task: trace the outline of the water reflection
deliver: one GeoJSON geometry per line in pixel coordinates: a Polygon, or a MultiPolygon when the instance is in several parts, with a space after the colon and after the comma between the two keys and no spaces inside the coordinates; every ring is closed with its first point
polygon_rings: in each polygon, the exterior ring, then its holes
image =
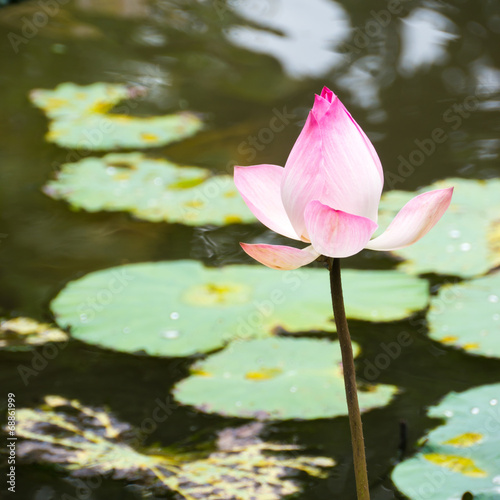
{"type": "Polygon", "coordinates": [[[411,76],[420,69],[424,69],[434,64],[441,64],[445,62],[447,58],[447,47],[450,41],[455,40],[459,38],[456,26],[445,16],[437,11],[424,8],[417,8],[411,12],[409,16],[402,20],[401,29],[401,38],[402,46],[399,63],[399,68],[403,75],[407,76],[411,76]]]}
{"type": "MultiPolygon", "coordinates": [[[[208,128],[189,140],[150,152],[155,156],[225,174],[231,164],[284,163],[311,104],[311,96],[326,84],[335,90],[373,140],[384,164],[388,189],[389,171],[398,174],[402,156],[407,162],[438,127],[446,133],[446,141],[434,145],[407,177],[393,187],[410,191],[439,178],[455,176],[478,178],[499,177],[498,113],[500,108],[499,0],[453,2],[425,0],[400,1],[398,12],[376,25],[381,10],[388,10],[389,1],[305,0],[75,0],[59,3],[60,12],[32,36],[25,36],[23,16],[31,22],[41,2],[34,0],[0,9],[0,53],[2,57],[0,108],[6,119],[0,120],[2,209],[0,213],[1,307],[2,315],[28,315],[47,319],[49,301],[67,281],[95,270],[132,262],[159,260],[196,259],[210,265],[250,263],[239,248],[239,240],[286,244],[261,226],[199,227],[141,222],[123,214],[70,212],[65,204],[45,197],[39,190],[72,152],[44,142],[47,120],[29,104],[27,96],[32,88],[53,88],[65,80],[84,85],[100,81],[143,85],[148,91],[133,113],[148,117],[188,109],[202,113],[208,128]],[[265,133],[276,112],[291,117],[269,142],[265,133]],[[256,137],[259,142],[253,155],[246,149],[256,137]],[[10,33],[25,39],[13,46],[10,33]]],[[[401,381],[407,391],[396,406],[367,416],[368,440],[373,457],[371,467],[373,477],[386,477],[394,455],[388,444],[397,432],[399,418],[407,419],[415,441],[429,425],[420,410],[451,389],[485,381],[498,365],[450,352],[435,362],[443,353],[423,335],[415,335],[415,344],[383,376],[387,382],[401,381]]],[[[18,385],[19,393],[33,401],[60,383],[69,396],[76,397],[75,366],[81,367],[77,380],[88,401],[102,400],[119,411],[137,411],[135,422],[140,424],[144,408],[156,398],[155,389],[165,393],[165,363],[93,352],[95,364],[81,361],[89,353],[80,346],[59,359],[29,387],[18,385]],[[123,384],[130,388],[126,400],[121,397],[123,384]]],[[[278,424],[275,428],[284,441],[292,435],[304,443],[324,445],[345,465],[323,490],[304,494],[310,499],[338,497],[348,499],[350,444],[343,424],[328,422],[278,424]]],[[[377,356],[380,345],[405,328],[417,334],[413,324],[354,326],[353,333],[361,341],[366,360],[377,356]]],[[[158,441],[169,443],[173,434],[189,434],[192,422],[205,429],[208,421],[179,412],[168,426],[163,426],[158,441]]],[[[345,265],[372,268],[394,266],[394,262],[381,255],[367,252],[345,265]]],[[[1,363],[0,379],[15,378],[17,362],[1,363]]],[[[115,498],[97,491],[96,499],[124,498],[122,484],[115,498]]],[[[456,249],[474,258],[473,248],[458,245],[456,249]]],[[[392,486],[375,498],[394,498],[392,486]]],[[[181,331],[173,328],[164,332],[167,338],[181,331]]],[[[450,232],[450,241],[456,242],[460,235],[450,232]]],[[[123,334],[133,331],[133,325],[126,325],[123,334]]],[[[167,310],[174,321],[176,311],[167,310]]]]}
{"type": "MultiPolygon", "coordinates": [[[[340,75],[337,79],[338,86],[351,95],[351,99],[363,108],[380,108],[381,104],[379,92],[381,87],[380,76],[380,69],[382,65],[381,57],[374,55],[370,55],[360,58],[351,64],[344,74],[340,75]]],[[[377,121],[383,121],[385,114],[382,109],[379,111],[377,121]]]]}
{"type": "Polygon", "coordinates": [[[240,16],[259,25],[262,29],[246,26],[232,26],[227,32],[228,39],[235,44],[253,51],[262,52],[276,57],[281,63],[285,72],[292,77],[320,77],[342,62],[343,56],[335,51],[348,36],[350,31],[349,16],[342,6],[334,2],[326,0],[309,0],[305,2],[298,0],[262,0],[258,1],[237,1],[229,4],[240,16]]]}
{"type": "Polygon", "coordinates": [[[482,96],[482,101],[479,105],[480,110],[491,111],[500,110],[500,69],[495,68],[481,60],[479,60],[472,64],[472,71],[475,81],[476,93],[482,96]]]}

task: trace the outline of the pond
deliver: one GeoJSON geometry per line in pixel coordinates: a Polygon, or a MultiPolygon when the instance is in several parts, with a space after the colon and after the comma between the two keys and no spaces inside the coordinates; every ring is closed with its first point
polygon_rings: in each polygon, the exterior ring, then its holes
{"type": "MultiPolygon", "coordinates": [[[[324,85],[334,90],[373,142],[385,169],[381,226],[416,192],[440,181],[455,184],[454,213],[428,235],[428,243],[396,254],[366,250],[343,261],[351,337],[359,349],[356,361],[360,386],[368,399],[375,383],[391,393],[369,406],[363,418],[372,496],[374,500],[404,499],[390,478],[395,465],[419,452],[422,438],[445,421],[444,417],[431,411],[446,395],[500,382],[500,310],[498,306],[500,251],[499,117],[500,107],[500,2],[493,0],[430,1],[424,0],[357,1],[309,0],[113,0],[41,0],[0,7],[1,70],[0,173],[0,316],[5,319],[23,317],[58,325],[72,335],[70,341],[50,342],[52,351],[15,345],[0,350],[0,408],[7,413],[9,393],[14,393],[19,425],[19,410],[40,407],[48,395],[79,401],[84,408],[105,408],[119,421],[141,430],[139,446],[187,452],[208,450],[229,429],[261,420],[260,436],[265,442],[299,446],[305,456],[333,459],[322,478],[300,473],[296,499],[356,499],[348,419],[343,412],[316,412],[305,395],[290,403],[289,394],[273,419],[261,407],[248,414],[204,398],[205,385],[194,396],[186,380],[203,379],[204,370],[244,365],[253,348],[236,338],[234,350],[241,358],[224,359],[224,342],[238,336],[238,306],[247,301],[247,316],[283,281],[280,271],[265,272],[241,250],[239,242],[290,243],[253,219],[233,196],[231,179],[201,192],[213,212],[176,211],[177,204],[196,208],[198,202],[183,193],[214,176],[232,176],[233,165],[284,164],[312,105],[314,96],[324,85]],[[133,264],[131,286],[124,277],[121,309],[100,320],[110,275],[94,273],[133,264]],[[155,190],[179,175],[171,205],[154,202],[155,190]],[[77,100],[95,83],[113,84],[87,108],[77,100]],[[67,87],[62,108],[39,99],[61,99],[61,95],[33,93],[35,89],[53,90],[66,81],[82,87],[67,87]],[[222,269],[232,276],[232,289],[212,284],[205,273],[222,269]],[[110,340],[105,336],[114,328],[145,330],[132,340],[110,340]],[[173,321],[151,340],[147,331],[162,310],[173,321]],[[163,346],[183,333],[185,328],[197,333],[168,353],[163,346]],[[211,308],[214,294],[227,309],[221,319],[211,308]],[[109,113],[109,128],[100,130],[91,120],[109,113]],[[83,324],[90,310],[101,323],[83,324]],[[96,306],[86,299],[99,293],[96,306]],[[161,421],[152,417],[163,409],[161,421]]],[[[51,464],[55,456],[17,445],[16,494],[22,500],[165,498],[165,490],[143,488],[132,466],[120,476],[106,471],[93,484],[51,464]]],[[[256,343],[271,338],[279,351],[289,342],[304,342],[303,352],[322,358],[316,342],[337,338],[319,291],[328,286],[328,274],[320,263],[313,263],[308,283],[283,288],[289,308],[277,314],[276,324],[259,322],[256,343]]],[[[409,499],[457,498],[446,489],[457,468],[431,487],[448,493],[417,492],[409,499]]],[[[481,490],[466,481],[462,485],[483,500],[500,498],[499,487],[481,490]]],[[[489,454],[488,482],[500,479],[500,452],[489,454]]],[[[292,389],[316,389],[321,380],[298,378],[292,389]]],[[[214,393],[239,390],[244,404],[247,389],[219,385],[214,393]]],[[[252,372],[255,378],[272,379],[276,372],[252,372]]],[[[487,396],[491,402],[500,399],[499,385],[487,396]]],[[[286,369],[304,362],[298,355],[286,369]]],[[[339,361],[332,352],[332,374],[339,361]]],[[[0,459],[8,472],[7,454],[0,459]]]]}

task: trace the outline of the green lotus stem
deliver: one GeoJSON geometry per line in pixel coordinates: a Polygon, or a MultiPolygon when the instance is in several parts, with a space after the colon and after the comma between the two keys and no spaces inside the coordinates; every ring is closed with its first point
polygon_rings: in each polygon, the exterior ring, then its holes
{"type": "Polygon", "coordinates": [[[344,305],[341,279],[340,258],[328,258],[328,266],[330,273],[330,281],[333,310],[342,357],[343,371],[350,426],[357,496],[357,500],[366,500],[370,499],[362,423],[357,394],[356,376],[352,346],[344,305]]]}

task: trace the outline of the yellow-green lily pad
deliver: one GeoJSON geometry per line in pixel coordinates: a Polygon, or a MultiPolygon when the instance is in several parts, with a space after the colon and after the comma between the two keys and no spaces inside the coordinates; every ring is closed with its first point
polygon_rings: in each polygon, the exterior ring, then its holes
{"type": "Polygon", "coordinates": [[[164,116],[142,117],[129,115],[133,106],[122,106],[124,112],[118,113],[110,112],[115,105],[124,100],[136,98],[144,93],[143,87],[133,87],[119,84],[97,83],[86,86],[80,86],[69,82],[60,84],[54,90],[38,89],[31,91],[30,98],[33,104],[45,112],[50,121],[46,139],[62,147],[90,151],[96,151],[120,149],[144,148],[162,146],[192,136],[202,128],[202,120],[192,112],[182,112],[164,116]]]}
{"type": "MultiPolygon", "coordinates": [[[[196,363],[191,370],[191,376],[178,383],[174,391],[176,399],[183,404],[193,406],[203,412],[264,420],[287,419],[308,419],[329,418],[347,414],[347,408],[339,343],[315,339],[269,338],[234,343],[224,350],[196,363]]],[[[363,387],[359,394],[360,409],[367,410],[388,404],[398,389],[389,385],[372,385],[363,387]]],[[[355,343],[353,348],[356,357],[360,350],[355,343]]]]}
{"type": "Polygon", "coordinates": [[[455,346],[465,350],[470,353],[492,357],[500,357],[500,271],[486,276],[457,284],[445,285],[440,289],[437,296],[431,298],[431,305],[428,313],[429,333],[432,338],[447,345],[455,346]]]}
{"type": "Polygon", "coordinates": [[[65,342],[70,338],[65,332],[47,323],[41,323],[30,318],[21,317],[0,321],[0,350],[22,350],[31,349],[37,346],[45,344],[49,342],[65,342]]]}
{"type": "Polygon", "coordinates": [[[399,490],[412,500],[428,500],[461,499],[463,494],[468,491],[474,495],[474,499],[487,500],[498,500],[500,494],[500,383],[476,388],[460,393],[450,393],[436,406],[429,409],[428,416],[445,419],[445,423],[427,434],[422,440],[422,445],[416,455],[397,465],[392,474],[392,479],[399,490]]]}
{"type": "Polygon", "coordinates": [[[193,167],[182,167],[162,159],[147,158],[140,153],[107,154],[101,158],[87,158],[75,163],[65,164],[56,175],[56,179],[44,186],[44,192],[53,198],[66,200],[75,208],[81,208],[91,212],[100,211],[128,211],[138,218],[156,222],[164,221],[189,225],[222,225],[234,223],[250,223],[256,220],[237,191],[232,177],[227,175],[211,176],[208,169],[193,167]]]}
{"type": "Polygon", "coordinates": [[[181,452],[172,447],[167,450],[155,448],[136,449],[126,438],[134,431],[127,423],[121,422],[104,410],[86,406],[77,401],[55,396],[47,396],[44,405],[38,408],[22,408],[17,411],[17,437],[24,439],[17,447],[18,459],[56,465],[71,475],[79,477],[93,477],[97,474],[109,476],[114,479],[132,481],[142,488],[145,495],[150,490],[175,492],[187,500],[201,499],[222,500],[248,500],[255,498],[262,500],[277,500],[300,491],[300,485],[289,477],[292,473],[305,472],[312,476],[325,477],[325,470],[334,466],[335,462],[331,458],[300,455],[298,446],[264,442],[258,436],[262,424],[255,423],[234,429],[229,428],[220,432],[212,452],[181,452]]]}
{"type": "Polygon", "coordinates": [[[431,190],[455,186],[450,207],[434,229],[418,242],[408,247],[391,252],[396,256],[405,259],[400,268],[411,273],[431,273],[460,276],[466,278],[482,275],[500,264],[500,179],[492,179],[487,181],[452,178],[437,182],[414,193],[399,191],[389,191],[381,199],[379,227],[385,228],[403,205],[417,194],[431,190]]]}
{"type": "MultiPolygon", "coordinates": [[[[291,332],[334,331],[327,269],[304,268],[294,271],[280,272],[262,266],[236,265],[210,269],[195,261],[183,260],[169,262],[133,264],[95,272],[68,284],[51,303],[58,325],[70,328],[73,336],[85,342],[120,351],[134,353],[139,351],[154,356],[185,356],[214,350],[237,338],[253,338],[269,336],[280,330],[291,332]]],[[[343,277],[347,317],[364,320],[389,321],[400,319],[426,307],[428,299],[428,285],[426,281],[394,271],[368,271],[344,270],[343,277]]]]}

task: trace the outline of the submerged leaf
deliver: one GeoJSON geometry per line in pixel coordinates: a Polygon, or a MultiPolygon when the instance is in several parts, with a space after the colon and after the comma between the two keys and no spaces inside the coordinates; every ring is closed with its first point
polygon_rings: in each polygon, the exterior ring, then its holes
{"type": "Polygon", "coordinates": [[[429,329],[429,335],[434,339],[447,345],[453,345],[474,354],[500,358],[500,271],[484,277],[456,284],[443,286],[437,295],[431,299],[431,305],[428,313],[429,329]]]}
{"type": "MultiPolygon", "coordinates": [[[[223,351],[195,364],[191,376],[178,383],[175,389],[176,399],[185,405],[191,405],[204,412],[248,418],[271,419],[306,419],[329,418],[347,414],[343,374],[341,366],[341,355],[338,342],[310,339],[271,338],[235,343],[223,351]]],[[[360,408],[366,410],[388,404],[397,391],[397,387],[386,385],[365,386],[359,393],[360,408]]],[[[360,351],[354,343],[355,355],[360,351]]]]}
{"type": "Polygon", "coordinates": [[[110,154],[100,158],[87,158],[75,163],[65,164],[55,180],[48,183],[44,188],[45,193],[53,198],[67,200],[72,206],[92,212],[103,210],[110,211],[128,211],[138,218],[156,222],[162,221],[192,225],[243,223],[255,222],[255,218],[237,192],[232,177],[225,175],[211,177],[208,169],[193,167],[182,167],[161,159],[147,158],[138,152],[127,154],[110,154]]]}
{"type": "Polygon", "coordinates": [[[149,447],[139,452],[127,443],[127,435],[133,429],[103,410],[84,406],[78,401],[55,396],[47,396],[43,406],[37,409],[21,408],[17,414],[17,435],[25,440],[18,446],[18,456],[25,461],[56,464],[62,467],[68,472],[82,477],[100,474],[135,482],[147,489],[175,491],[185,499],[236,500],[278,500],[284,496],[300,491],[298,484],[290,479],[284,479],[293,472],[302,471],[314,476],[324,477],[324,469],[335,466],[335,462],[331,458],[298,455],[299,446],[263,442],[258,436],[261,426],[255,423],[235,429],[226,429],[220,433],[216,445],[216,450],[210,453],[192,453],[178,452],[171,448],[168,452],[149,447]]]}
{"type": "MultiPolygon", "coordinates": [[[[421,189],[418,193],[454,186],[454,194],[449,208],[436,227],[418,242],[408,247],[391,252],[395,255],[406,260],[400,268],[412,273],[433,273],[466,277],[481,275],[500,264],[500,179],[493,179],[488,181],[453,178],[437,182],[421,189]]],[[[385,229],[395,215],[415,194],[402,191],[389,191],[381,199],[379,227],[385,229]]]]}
{"type": "Polygon", "coordinates": [[[50,342],[66,342],[69,337],[65,332],[48,324],[39,322],[30,318],[22,317],[18,317],[7,320],[0,321],[0,349],[11,350],[20,350],[29,349],[50,342]]]}
{"type": "Polygon", "coordinates": [[[414,457],[408,459],[396,466],[391,477],[399,490],[412,500],[436,500],[461,498],[464,492],[469,491],[477,498],[483,500],[492,500],[500,498],[500,432],[500,383],[476,388],[460,393],[450,393],[436,406],[431,408],[428,413],[430,417],[443,418],[446,422],[425,436],[424,445],[414,457]]]}
{"type": "Polygon", "coordinates": [[[161,146],[193,135],[202,128],[202,120],[193,113],[185,112],[155,117],[129,116],[130,106],[123,106],[125,114],[110,113],[111,109],[122,100],[134,98],[144,93],[145,89],[141,87],[132,87],[118,84],[96,83],[86,86],[81,86],[71,83],[62,83],[53,90],[37,89],[31,91],[30,98],[34,104],[45,112],[50,121],[46,139],[63,147],[96,151],[118,149],[144,148],[161,146]]]}
{"type": "MultiPolygon", "coordinates": [[[[269,336],[279,330],[294,332],[335,330],[331,309],[328,274],[325,270],[310,268],[287,272],[279,272],[260,266],[235,265],[218,268],[207,268],[195,261],[182,261],[134,264],[96,272],[68,284],[52,302],[51,307],[60,326],[71,327],[71,335],[85,342],[120,351],[133,353],[138,351],[157,356],[184,356],[214,350],[237,338],[244,339],[269,336]]],[[[428,298],[427,282],[395,271],[366,271],[344,270],[343,275],[348,318],[384,321],[400,319],[426,306],[428,298]]]]}

